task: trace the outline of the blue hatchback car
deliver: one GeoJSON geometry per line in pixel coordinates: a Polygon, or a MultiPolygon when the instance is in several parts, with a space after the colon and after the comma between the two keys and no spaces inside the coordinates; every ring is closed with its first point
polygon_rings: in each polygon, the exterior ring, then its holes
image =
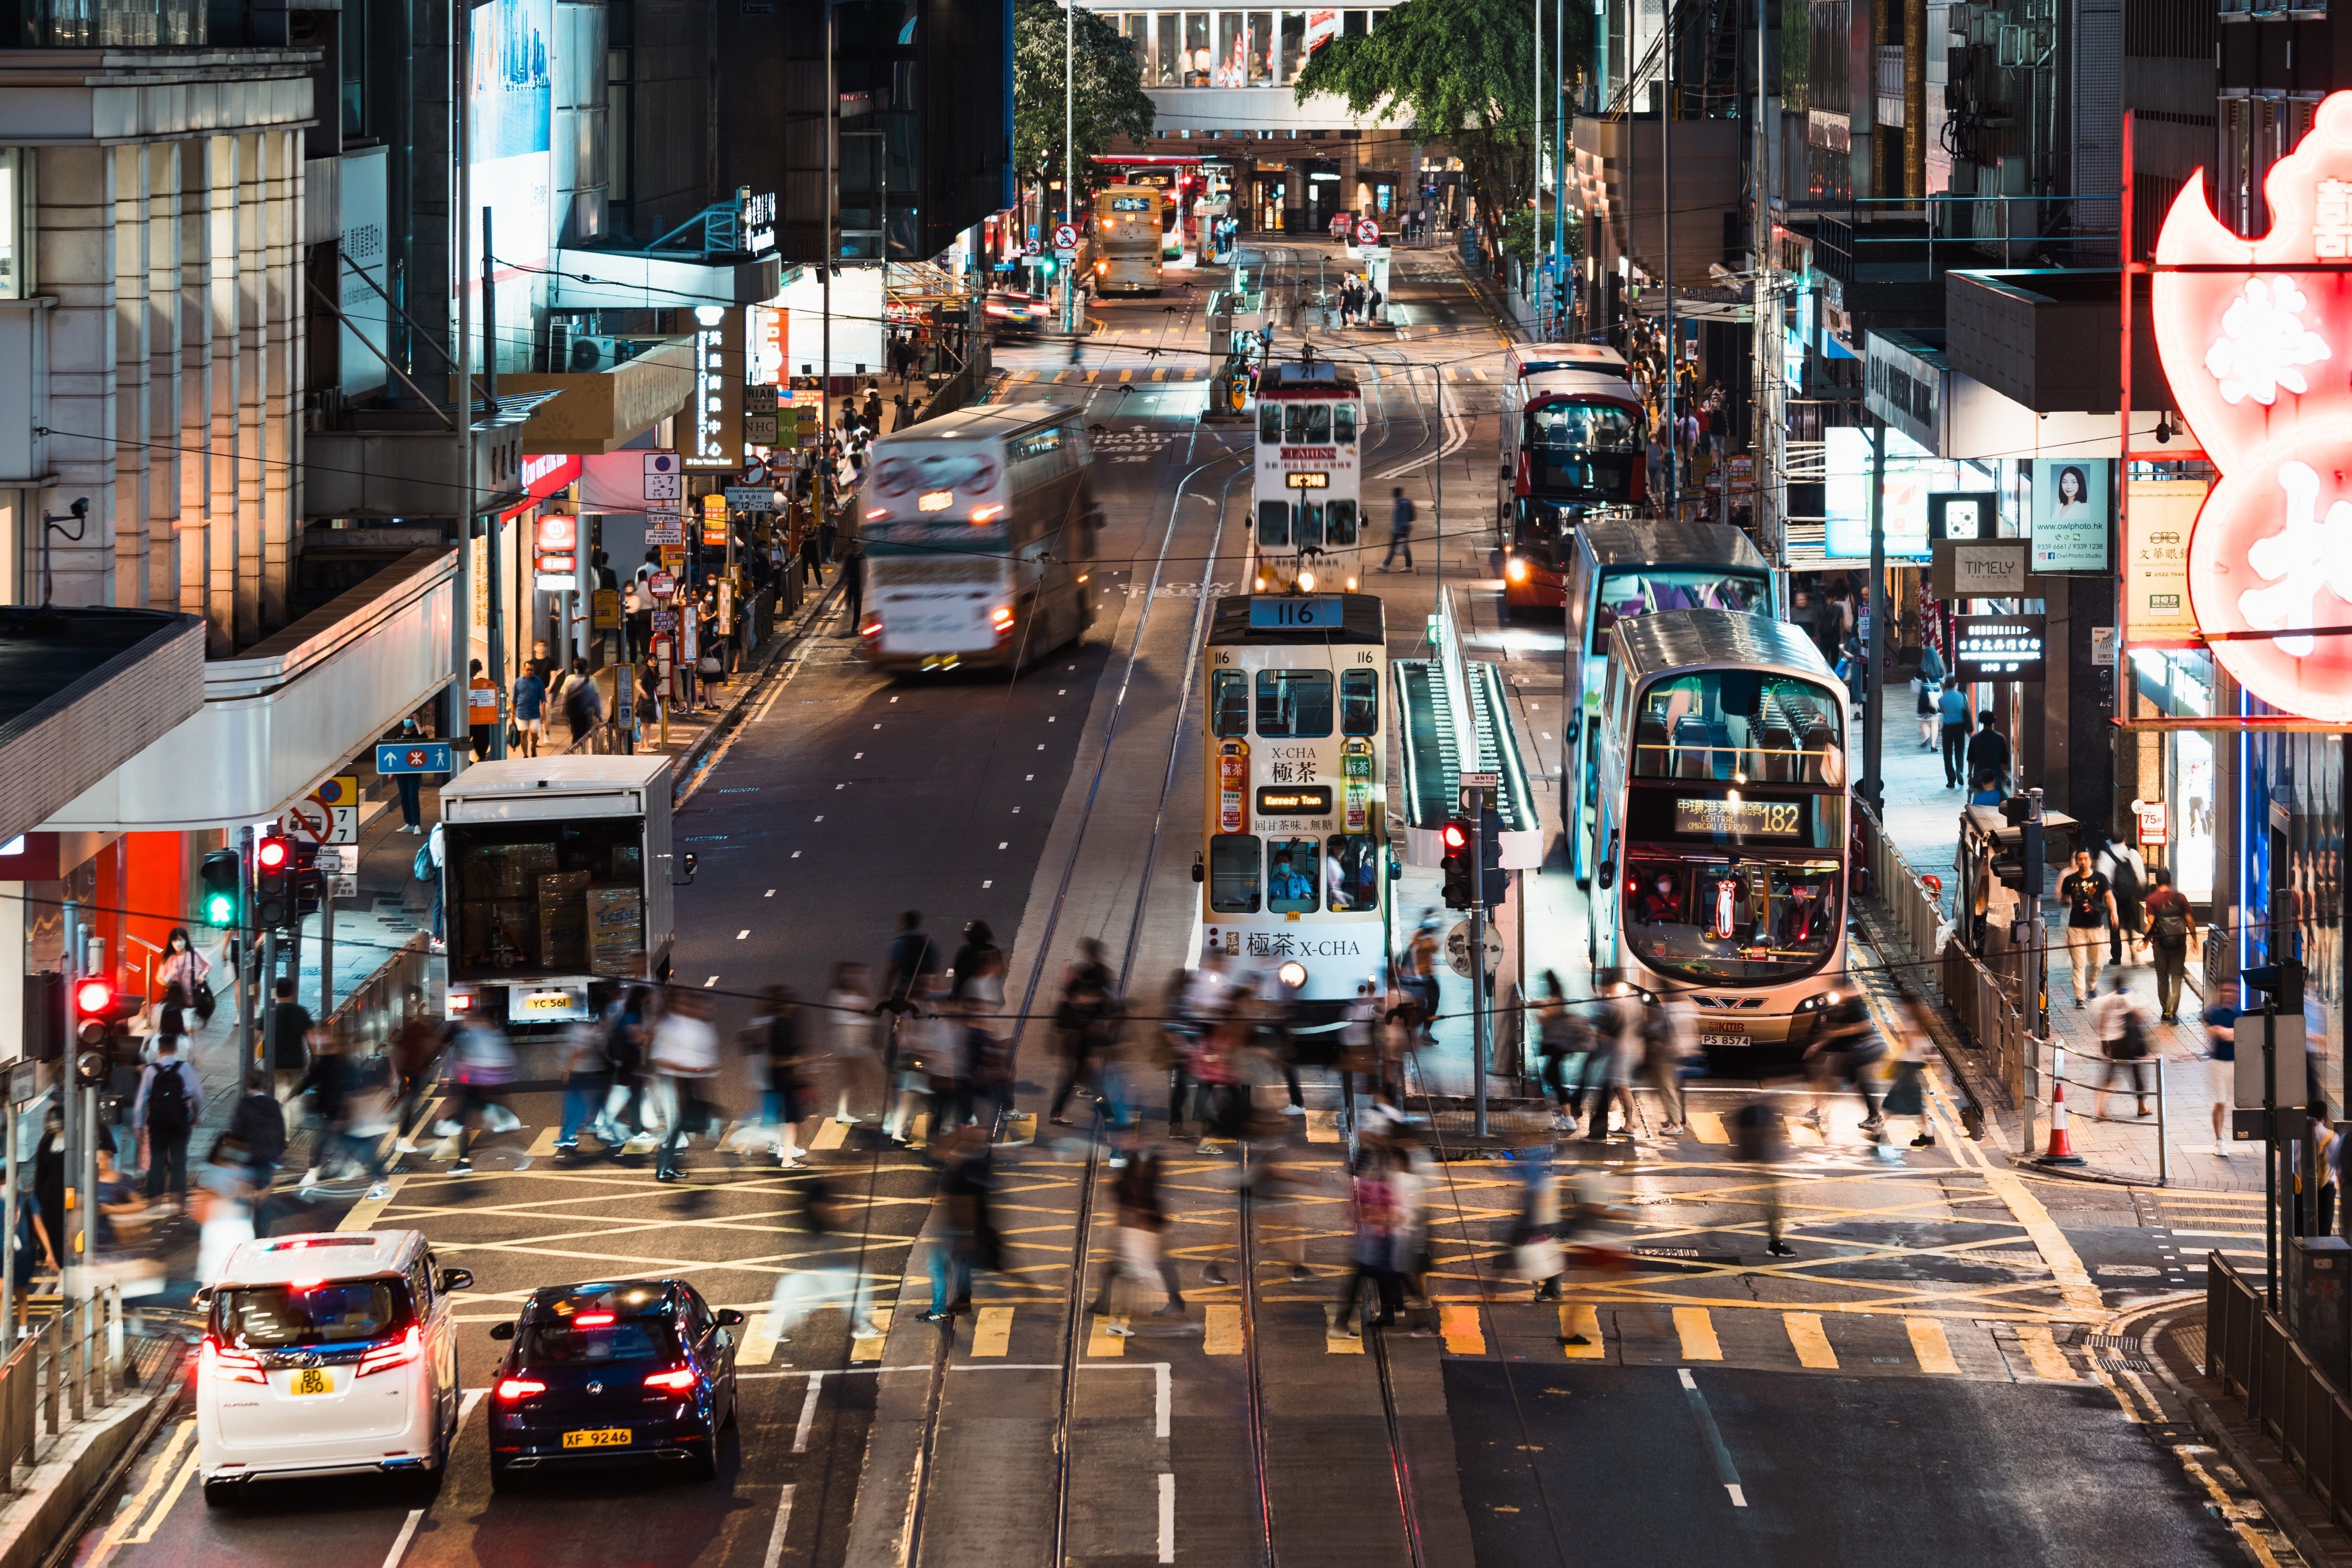
{"type": "Polygon", "coordinates": [[[682,1279],[652,1279],[545,1288],[532,1294],[516,1322],[494,1325],[492,1337],[512,1343],[493,1384],[489,1431],[491,1483],[503,1490],[529,1471],[552,1467],[621,1462],[678,1463],[698,1479],[716,1476],[718,1434],[736,1419],[736,1334],[743,1315],[731,1310],[715,1311],[682,1279]]]}

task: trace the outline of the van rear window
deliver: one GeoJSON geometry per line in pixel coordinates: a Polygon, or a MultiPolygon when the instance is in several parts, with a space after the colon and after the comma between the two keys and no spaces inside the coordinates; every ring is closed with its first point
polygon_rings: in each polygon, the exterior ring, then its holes
{"type": "Polygon", "coordinates": [[[407,1315],[406,1291],[396,1280],[379,1279],[236,1288],[221,1291],[215,1309],[224,1342],[249,1349],[284,1349],[362,1343],[383,1338],[403,1326],[407,1315]]]}

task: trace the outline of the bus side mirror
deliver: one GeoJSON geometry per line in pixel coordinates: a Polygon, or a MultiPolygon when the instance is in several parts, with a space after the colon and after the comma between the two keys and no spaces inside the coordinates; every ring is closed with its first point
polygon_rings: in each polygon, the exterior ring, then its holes
{"type": "Polygon", "coordinates": [[[691,885],[695,878],[698,864],[698,856],[692,852],[686,852],[682,858],[688,884],[691,885]]]}
{"type": "Polygon", "coordinates": [[[1205,879],[1204,862],[1201,852],[1196,852],[1191,873],[1192,882],[1197,885],[1204,882],[1205,879]]]}
{"type": "Polygon", "coordinates": [[[1613,885],[1615,875],[1615,868],[1613,860],[1603,859],[1596,869],[1601,885],[1613,885]]]}

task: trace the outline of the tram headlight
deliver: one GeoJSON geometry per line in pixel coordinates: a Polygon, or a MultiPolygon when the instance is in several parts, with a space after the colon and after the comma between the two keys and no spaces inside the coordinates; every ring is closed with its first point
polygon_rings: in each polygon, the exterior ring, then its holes
{"type": "Polygon", "coordinates": [[[1514,556],[1507,559],[1505,564],[1505,575],[1507,581],[1516,584],[1522,584],[1528,581],[1529,567],[1524,559],[1514,556]]]}
{"type": "Polygon", "coordinates": [[[1312,572],[1302,571],[1297,576],[1297,583],[1301,591],[1310,593],[1314,590],[1316,580],[1312,572]]]}
{"type": "Polygon", "coordinates": [[[1358,590],[1360,581],[1355,577],[1351,576],[1347,579],[1346,586],[1348,591],[1352,593],[1358,590]]]}
{"type": "Polygon", "coordinates": [[[1307,971],[1302,963],[1294,960],[1284,963],[1276,972],[1277,977],[1284,985],[1292,990],[1302,989],[1307,981],[1307,971]]]}

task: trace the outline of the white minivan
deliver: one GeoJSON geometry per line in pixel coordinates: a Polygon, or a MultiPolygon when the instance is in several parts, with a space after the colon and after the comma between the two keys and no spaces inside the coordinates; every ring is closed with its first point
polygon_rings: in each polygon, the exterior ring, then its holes
{"type": "Polygon", "coordinates": [[[196,1379],[200,1468],[208,1504],[235,1503],[253,1479],[381,1472],[439,1476],[458,1423],[461,1398],[450,1293],[472,1283],[468,1269],[439,1268],[421,1232],[397,1229],[370,1232],[299,1234],[247,1241],[232,1254],[218,1281],[198,1297],[208,1314],[196,1379]]]}

